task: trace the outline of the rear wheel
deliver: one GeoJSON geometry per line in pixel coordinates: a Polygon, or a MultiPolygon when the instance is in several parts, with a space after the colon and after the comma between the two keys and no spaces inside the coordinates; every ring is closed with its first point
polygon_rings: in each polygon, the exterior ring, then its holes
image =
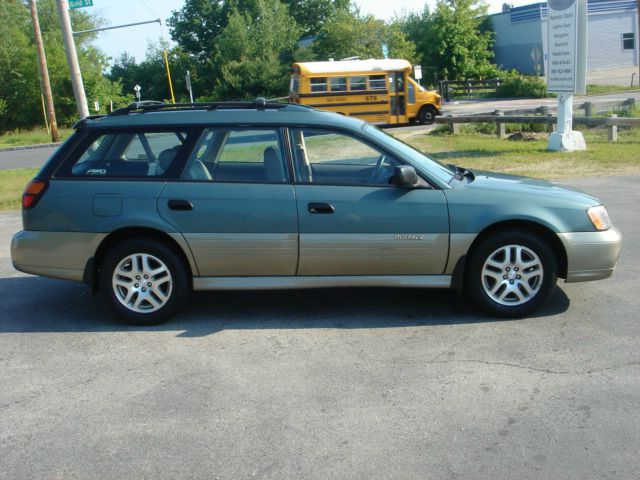
{"type": "Polygon", "coordinates": [[[491,235],[482,241],[471,253],[467,271],[467,281],[468,291],[472,300],[479,308],[492,315],[503,317],[520,317],[530,314],[544,305],[553,293],[557,279],[557,262],[552,250],[544,240],[536,235],[518,231],[506,231],[491,235]]]}
{"type": "Polygon", "coordinates": [[[422,107],[419,113],[418,119],[421,124],[430,125],[434,123],[435,118],[437,114],[437,110],[431,105],[427,105],[422,107]]]}
{"type": "Polygon", "coordinates": [[[140,325],[153,325],[165,321],[175,313],[189,292],[189,278],[181,259],[168,247],[162,243],[151,239],[138,238],[130,240],[111,249],[104,258],[100,274],[100,286],[107,305],[118,317],[130,323],[140,325]]]}

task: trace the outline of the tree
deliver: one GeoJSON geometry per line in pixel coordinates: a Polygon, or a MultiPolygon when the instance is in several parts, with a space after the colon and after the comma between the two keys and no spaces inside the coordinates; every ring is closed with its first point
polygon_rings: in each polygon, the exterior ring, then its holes
{"type": "Polygon", "coordinates": [[[324,28],[328,19],[330,19],[337,11],[350,9],[351,4],[350,0],[286,0],[282,2],[288,6],[290,16],[296,21],[302,30],[302,35],[306,36],[319,34],[324,28]]]}
{"type": "MultiPolygon", "coordinates": [[[[33,31],[27,6],[21,0],[5,0],[0,11],[0,59],[0,105],[4,105],[5,112],[0,118],[0,131],[19,128],[29,128],[42,123],[41,91],[35,46],[33,42],[33,31]]],[[[68,67],[62,42],[62,35],[54,0],[38,0],[40,23],[47,60],[57,117],[60,124],[69,124],[77,120],[77,116],[68,67]]],[[[107,64],[107,59],[101,51],[90,44],[95,36],[88,35],[76,38],[76,44],[88,101],[93,105],[97,100],[103,113],[111,100],[118,106],[126,102],[128,98],[121,96],[121,86],[105,78],[103,72],[107,64]]],[[[70,13],[74,30],[95,28],[101,21],[88,13],[74,10],[70,13]]]]}
{"type": "Polygon", "coordinates": [[[214,95],[225,100],[248,98],[254,98],[261,95],[268,96],[278,96],[286,93],[289,66],[293,58],[300,30],[293,18],[288,14],[286,6],[277,0],[256,0],[257,11],[252,15],[235,8],[229,16],[227,25],[217,39],[215,61],[220,70],[214,95]]]}
{"type": "Polygon", "coordinates": [[[415,29],[417,25],[423,25],[424,31],[421,35],[414,30],[414,34],[419,36],[418,44],[423,66],[436,67],[442,78],[453,80],[484,75],[496,70],[490,61],[493,56],[492,47],[492,32],[481,32],[480,25],[487,13],[487,6],[482,0],[438,0],[435,10],[430,16],[426,9],[418,21],[414,18],[409,24],[409,28],[415,29]]]}
{"type": "Polygon", "coordinates": [[[357,8],[337,10],[326,22],[324,30],[320,33],[312,48],[318,59],[325,60],[332,58],[338,59],[356,56],[362,58],[382,58],[382,43],[387,44],[390,58],[403,58],[411,62],[415,62],[416,56],[415,45],[407,37],[398,24],[392,23],[388,24],[370,15],[361,15],[357,8]]]}

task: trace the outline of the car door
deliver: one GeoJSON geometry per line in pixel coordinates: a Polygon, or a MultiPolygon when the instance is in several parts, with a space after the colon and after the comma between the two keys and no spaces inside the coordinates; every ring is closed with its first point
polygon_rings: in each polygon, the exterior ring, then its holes
{"type": "Polygon", "coordinates": [[[395,166],[402,164],[400,160],[358,138],[346,133],[326,130],[300,128],[290,130],[296,180],[296,194],[299,216],[300,245],[298,275],[419,275],[442,274],[447,260],[449,231],[446,201],[442,191],[432,188],[425,181],[418,188],[401,188],[390,185],[389,180],[395,166]]]}
{"type": "Polygon", "coordinates": [[[184,171],[179,181],[169,182],[159,197],[158,208],[162,216],[183,234],[191,249],[201,276],[236,276],[295,275],[298,251],[298,222],[294,190],[283,154],[283,139],[279,128],[208,128],[203,131],[185,166],[184,171]]]}

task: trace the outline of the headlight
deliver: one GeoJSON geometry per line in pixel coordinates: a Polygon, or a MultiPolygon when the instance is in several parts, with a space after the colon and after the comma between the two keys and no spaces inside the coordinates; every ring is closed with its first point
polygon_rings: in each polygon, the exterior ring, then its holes
{"type": "Polygon", "coordinates": [[[599,205],[588,209],[587,212],[589,218],[596,229],[601,231],[609,229],[611,227],[612,223],[606,208],[604,205],[599,205]]]}

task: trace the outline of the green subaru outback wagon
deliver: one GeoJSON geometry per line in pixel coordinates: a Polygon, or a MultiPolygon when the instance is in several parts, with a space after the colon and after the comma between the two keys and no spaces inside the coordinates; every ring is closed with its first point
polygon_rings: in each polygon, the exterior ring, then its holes
{"type": "Polygon", "coordinates": [[[213,103],[168,105],[154,102],[136,103],[105,116],[85,118],[26,188],[23,197],[23,229],[13,237],[11,252],[14,268],[27,273],[84,282],[100,293],[117,316],[137,324],[155,324],[173,316],[192,290],[240,290],[361,286],[454,288],[465,293],[476,306],[493,316],[520,317],[537,310],[550,298],[559,276],[569,282],[603,279],[612,275],[621,247],[621,237],[600,201],[579,191],[546,181],[475,171],[439,163],[363,121],[296,105],[270,104],[260,99],[252,103],[213,103]]]}

